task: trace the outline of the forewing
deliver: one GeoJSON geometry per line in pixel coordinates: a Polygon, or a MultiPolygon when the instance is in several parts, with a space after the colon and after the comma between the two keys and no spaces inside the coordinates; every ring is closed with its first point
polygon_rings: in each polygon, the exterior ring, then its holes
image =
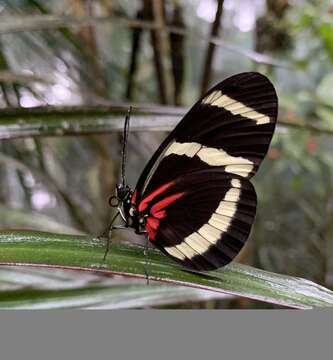
{"type": "Polygon", "coordinates": [[[248,72],[233,76],[218,84],[214,87],[196,103],[166,139],[150,160],[143,172],[139,180],[136,188],[141,196],[183,174],[212,167],[222,167],[225,172],[248,178],[254,175],[267,152],[275,128],[277,113],[277,97],[274,87],[266,77],[258,73],[248,72]]]}

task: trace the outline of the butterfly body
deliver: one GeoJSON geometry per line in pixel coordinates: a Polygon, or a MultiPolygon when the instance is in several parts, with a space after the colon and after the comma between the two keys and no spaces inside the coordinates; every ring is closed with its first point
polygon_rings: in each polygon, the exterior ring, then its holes
{"type": "Polygon", "coordinates": [[[225,80],[214,87],[194,105],[156,151],[142,172],[134,191],[128,189],[125,197],[123,193],[123,217],[127,227],[133,227],[137,233],[146,233],[151,243],[176,261],[191,269],[200,270],[211,270],[226,265],[238,254],[248,237],[255,217],[257,203],[255,190],[249,179],[256,173],[268,149],[274,131],[277,114],[277,97],[273,86],[265,76],[253,72],[239,74],[225,80]]]}

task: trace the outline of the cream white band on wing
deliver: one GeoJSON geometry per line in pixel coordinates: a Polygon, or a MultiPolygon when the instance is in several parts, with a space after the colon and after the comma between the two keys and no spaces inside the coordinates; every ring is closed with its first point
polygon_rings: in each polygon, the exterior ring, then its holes
{"type": "Polygon", "coordinates": [[[232,179],[232,186],[235,186],[226,192],[224,197],[206,224],[205,224],[195,232],[186,237],[181,243],[175,246],[164,247],[165,250],[171,255],[181,260],[190,259],[194,256],[208,251],[210,247],[215,245],[221,238],[223,234],[227,232],[230,226],[237,209],[237,203],[240,199],[241,187],[241,182],[237,179],[232,179]]]}
{"type": "Polygon", "coordinates": [[[207,97],[202,101],[202,103],[223,108],[229,111],[234,115],[240,115],[243,117],[250,119],[254,121],[259,125],[265,124],[270,122],[270,118],[266,115],[256,111],[256,110],[234,99],[233,99],[226,95],[223,95],[221,91],[214,91],[207,97]]]}
{"type": "MultiPolygon", "coordinates": [[[[265,115],[246,105],[224,94],[219,90],[212,92],[210,95],[203,99],[202,103],[211,105],[226,109],[234,115],[240,115],[245,118],[252,120],[258,125],[266,124],[270,122],[269,116],[265,115]]],[[[202,147],[203,149],[200,154],[201,156],[201,160],[206,161],[202,158],[208,158],[212,156],[216,158],[212,161],[211,165],[219,164],[220,156],[213,156],[213,150],[222,152],[222,150],[206,147],[206,149],[213,149],[211,154],[209,150],[204,150],[204,147],[197,143],[191,143],[181,144],[174,142],[167,150],[163,156],[167,156],[171,154],[185,155],[192,157],[197,154],[202,147]]],[[[225,171],[246,177],[253,169],[253,163],[245,159],[245,164],[242,157],[237,158],[242,161],[241,166],[234,163],[227,165],[225,171]]],[[[144,191],[151,177],[159,163],[157,160],[154,167],[150,171],[144,185],[143,189],[144,191]]],[[[235,158],[226,153],[226,156],[230,159],[235,158]]]]}
{"type": "Polygon", "coordinates": [[[180,155],[184,155],[190,157],[198,156],[201,160],[209,165],[214,166],[225,166],[225,171],[227,172],[246,177],[253,169],[253,163],[249,160],[239,156],[239,157],[230,155],[226,152],[224,150],[211,147],[204,146],[200,144],[195,142],[183,143],[173,142],[168,148],[163,156],[165,157],[172,154],[180,155]]]}

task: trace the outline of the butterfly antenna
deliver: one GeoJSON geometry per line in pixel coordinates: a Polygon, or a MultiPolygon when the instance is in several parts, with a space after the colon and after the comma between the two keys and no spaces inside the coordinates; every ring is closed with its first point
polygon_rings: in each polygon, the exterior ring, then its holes
{"type": "Polygon", "coordinates": [[[125,173],[126,165],[127,145],[128,137],[130,122],[130,117],[132,109],[132,107],[130,106],[127,113],[125,120],[123,136],[123,140],[122,157],[122,165],[121,169],[122,185],[125,186],[126,184],[125,173]]]}

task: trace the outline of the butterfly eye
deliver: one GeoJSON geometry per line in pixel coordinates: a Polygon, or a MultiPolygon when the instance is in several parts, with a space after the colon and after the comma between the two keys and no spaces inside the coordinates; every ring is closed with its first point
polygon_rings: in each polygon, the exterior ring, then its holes
{"type": "Polygon", "coordinates": [[[116,207],[118,206],[120,202],[117,196],[111,196],[109,199],[109,205],[112,207],[116,207]]]}

